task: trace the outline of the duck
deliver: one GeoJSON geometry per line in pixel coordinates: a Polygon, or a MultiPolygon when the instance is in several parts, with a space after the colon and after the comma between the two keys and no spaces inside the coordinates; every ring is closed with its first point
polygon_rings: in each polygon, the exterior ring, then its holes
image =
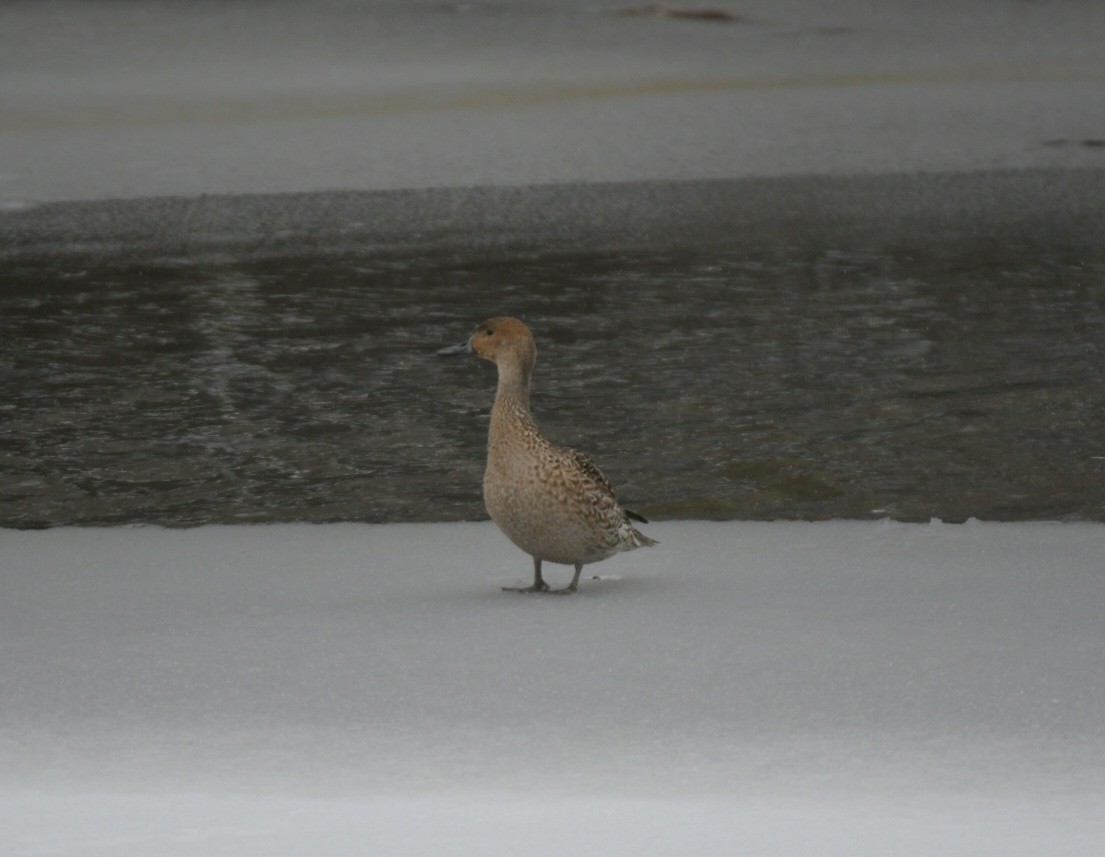
{"type": "Polygon", "coordinates": [[[607,559],[616,553],[659,544],[636,529],[633,522],[648,523],[645,517],[624,507],[617,499],[609,481],[590,458],[578,450],[550,443],[539,430],[530,410],[530,385],[536,361],[536,343],[528,326],[518,318],[501,315],[482,322],[465,342],[437,350],[440,356],[471,354],[496,364],[499,379],[489,424],[486,467],[483,480],[483,498],[491,519],[513,544],[533,558],[533,585],[502,588],[507,592],[572,594],[577,591],[583,567],[607,559]],[[543,562],[574,566],[572,582],[563,589],[551,589],[543,576],[543,562]]]}

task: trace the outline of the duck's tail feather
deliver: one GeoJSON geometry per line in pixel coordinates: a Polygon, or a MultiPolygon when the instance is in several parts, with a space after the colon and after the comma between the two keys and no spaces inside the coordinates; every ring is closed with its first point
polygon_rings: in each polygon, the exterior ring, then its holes
{"type": "Polygon", "coordinates": [[[650,547],[659,544],[658,540],[656,540],[644,535],[635,528],[631,528],[632,539],[634,547],[650,547]]]}

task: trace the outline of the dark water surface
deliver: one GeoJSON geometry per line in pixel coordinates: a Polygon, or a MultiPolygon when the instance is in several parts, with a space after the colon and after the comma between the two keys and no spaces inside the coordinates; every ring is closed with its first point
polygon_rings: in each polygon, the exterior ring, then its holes
{"type": "Polygon", "coordinates": [[[355,236],[314,247],[301,230],[283,242],[266,226],[234,244],[193,233],[181,247],[108,217],[116,232],[104,237],[102,208],[81,209],[65,237],[36,244],[24,235],[76,209],[56,209],[16,223],[25,237],[9,238],[0,283],[0,525],[17,527],[144,522],[178,525],[248,521],[428,521],[484,517],[479,487],[494,368],[475,359],[434,357],[436,347],[462,340],[483,316],[511,312],[530,322],[539,343],[533,410],[550,438],[590,452],[628,502],[652,516],[688,518],[863,517],[1105,520],[1105,253],[1097,242],[1100,225],[1082,203],[1057,228],[974,212],[970,204],[902,203],[896,220],[864,218],[860,204],[822,205],[814,219],[794,218],[775,192],[754,229],[741,228],[749,212],[709,197],[710,228],[666,231],[655,223],[582,239],[467,241],[463,226],[436,231],[432,242],[391,218],[387,242],[355,236]]]}

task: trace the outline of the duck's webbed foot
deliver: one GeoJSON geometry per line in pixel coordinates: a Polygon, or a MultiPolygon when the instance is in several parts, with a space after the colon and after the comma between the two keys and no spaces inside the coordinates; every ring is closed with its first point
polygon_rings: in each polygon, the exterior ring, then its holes
{"type": "Polygon", "coordinates": [[[546,582],[542,581],[527,587],[502,587],[502,591],[510,592],[531,593],[547,593],[552,591],[546,582]]]}
{"type": "Polygon", "coordinates": [[[503,591],[519,592],[524,593],[547,593],[551,591],[547,583],[543,580],[541,568],[542,561],[535,557],[534,560],[534,583],[528,587],[502,587],[503,591]]]}
{"type": "Polygon", "coordinates": [[[576,593],[583,565],[583,563],[575,563],[575,571],[572,582],[568,586],[561,589],[553,590],[551,591],[555,594],[561,594],[563,595],[576,593]]]}

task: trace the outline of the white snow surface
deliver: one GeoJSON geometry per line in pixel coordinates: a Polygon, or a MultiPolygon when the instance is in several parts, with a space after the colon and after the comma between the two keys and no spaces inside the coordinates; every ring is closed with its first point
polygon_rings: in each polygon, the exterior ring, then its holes
{"type": "Polygon", "coordinates": [[[524,0],[456,3],[407,0],[269,0],[100,2],[0,3],[0,210],[45,201],[145,196],[381,189],[570,182],[706,179],[802,173],[840,174],[1047,167],[1101,167],[1104,4],[1080,0],[1043,3],[990,0],[720,0],[710,5],[742,16],[742,22],[679,21],[661,16],[616,14],[636,0],[524,0]]]}
{"type": "MultiPolygon", "coordinates": [[[[489,524],[228,526],[181,530],[126,528],[0,532],[0,853],[15,855],[563,855],[812,855],[1089,855],[1105,843],[1105,527],[1098,524],[1000,524],[971,521],[963,525],[878,522],[772,523],[661,522],[646,528],[662,544],[589,567],[575,596],[526,596],[499,590],[529,577],[529,562],[489,524]]],[[[566,581],[570,570],[552,566],[553,581],[566,581]]]]}

